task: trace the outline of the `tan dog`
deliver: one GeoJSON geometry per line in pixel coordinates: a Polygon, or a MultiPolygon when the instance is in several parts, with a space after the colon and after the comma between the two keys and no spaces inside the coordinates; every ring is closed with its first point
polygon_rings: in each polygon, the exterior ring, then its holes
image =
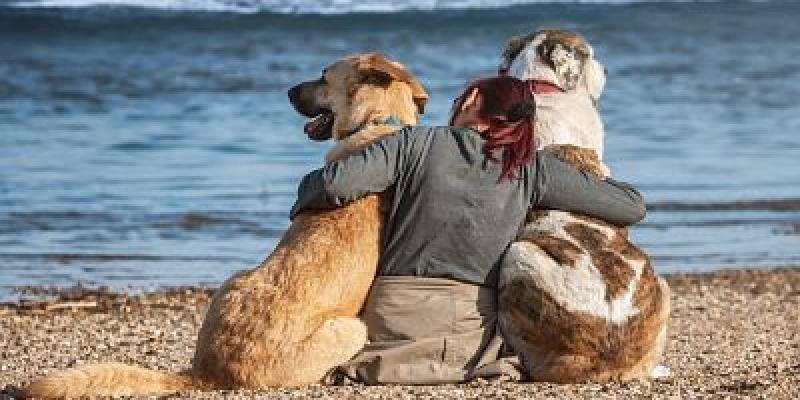
{"type": "MultiPolygon", "coordinates": [[[[499,321],[502,332],[520,355],[533,380],[560,382],[626,380],[656,376],[665,373],[656,366],[666,342],[666,325],[670,307],[668,286],[655,273],[647,256],[629,241],[626,230],[596,219],[560,211],[543,210],[530,213],[522,234],[510,247],[502,268],[499,286],[499,321]]],[[[599,160],[602,149],[602,125],[595,107],[605,81],[597,76],[599,65],[593,58],[591,48],[580,35],[568,31],[544,30],[525,37],[512,39],[506,50],[500,68],[518,77],[547,81],[562,88],[565,92],[537,96],[536,134],[547,150],[591,175],[606,178],[610,170],[599,160]],[[571,132],[560,129],[589,121],[589,125],[571,132]],[[559,123],[559,119],[569,115],[567,124],[559,123]]]]}
{"type": "MultiPolygon", "coordinates": [[[[159,372],[116,363],[91,365],[54,374],[34,382],[24,390],[25,397],[66,397],[159,394],[196,389],[262,388],[306,385],[319,382],[330,369],[351,359],[366,343],[366,328],[356,316],[362,307],[376,272],[383,221],[380,196],[370,196],[340,209],[297,216],[271,255],[255,269],[239,273],[226,281],[214,296],[200,331],[191,369],[179,373],[159,372]]],[[[307,125],[306,132],[316,139],[334,136],[340,142],[329,154],[329,159],[342,157],[399,128],[383,124],[390,117],[402,124],[414,124],[427,99],[425,91],[403,66],[375,53],[344,58],[328,66],[320,79],[299,85],[290,90],[290,100],[300,113],[316,119],[307,125]]]]}

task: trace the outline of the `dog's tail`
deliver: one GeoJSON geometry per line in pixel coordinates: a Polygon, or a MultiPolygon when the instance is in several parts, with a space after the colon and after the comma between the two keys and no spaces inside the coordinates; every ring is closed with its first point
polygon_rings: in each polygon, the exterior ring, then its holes
{"type": "Polygon", "coordinates": [[[212,389],[211,385],[195,379],[187,372],[181,372],[175,373],[158,371],[117,363],[102,363],[89,365],[63,371],[59,371],[34,381],[22,391],[23,398],[68,398],[110,396],[155,395],[163,395],[191,389],[212,389]]]}

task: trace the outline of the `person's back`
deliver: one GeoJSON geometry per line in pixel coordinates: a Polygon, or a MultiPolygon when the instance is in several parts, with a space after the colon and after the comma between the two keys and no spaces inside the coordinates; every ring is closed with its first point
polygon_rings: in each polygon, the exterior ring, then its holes
{"type": "Polygon", "coordinates": [[[392,207],[388,217],[386,240],[380,266],[380,275],[387,276],[397,275],[448,278],[475,284],[485,284],[490,270],[499,263],[507,246],[516,235],[531,201],[532,183],[529,174],[533,167],[528,168],[516,179],[499,182],[500,164],[485,161],[482,151],[485,141],[478,132],[467,128],[438,127],[434,128],[418,127],[408,129],[398,134],[407,136],[409,146],[404,174],[397,179],[392,207]]]}

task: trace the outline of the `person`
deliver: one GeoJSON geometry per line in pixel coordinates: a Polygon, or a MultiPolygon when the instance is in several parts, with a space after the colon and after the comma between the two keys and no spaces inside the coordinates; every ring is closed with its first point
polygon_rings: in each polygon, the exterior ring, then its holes
{"type": "Polygon", "coordinates": [[[291,218],[304,210],[337,208],[372,193],[390,191],[391,206],[387,217],[378,272],[361,315],[368,329],[369,342],[359,355],[338,370],[349,378],[369,384],[432,384],[461,382],[476,377],[506,375],[518,380],[520,374],[512,358],[507,357],[496,324],[496,282],[502,257],[517,235],[530,208],[550,208],[594,216],[618,225],[632,225],[645,217],[645,206],[641,195],[629,185],[611,180],[597,180],[545,153],[537,153],[533,122],[535,106],[527,84],[513,77],[501,76],[474,81],[454,103],[449,127],[407,127],[372,144],[357,153],[309,173],[301,181],[291,218]]]}

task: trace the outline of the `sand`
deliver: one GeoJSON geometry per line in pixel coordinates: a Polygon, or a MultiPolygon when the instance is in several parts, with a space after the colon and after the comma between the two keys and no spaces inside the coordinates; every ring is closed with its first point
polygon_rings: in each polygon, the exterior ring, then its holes
{"type": "MultiPolygon", "coordinates": [[[[354,384],[343,386],[316,386],[289,390],[193,392],[175,394],[180,398],[425,398],[633,398],[736,398],[743,397],[773,399],[800,398],[800,271],[799,267],[774,270],[737,270],[704,274],[674,275],[667,277],[673,289],[673,306],[669,340],[665,363],[672,371],[672,377],[644,383],[555,385],[546,383],[476,382],[460,385],[371,387],[354,384]]],[[[96,361],[117,361],[176,371],[189,365],[196,334],[211,293],[209,289],[187,288],[134,296],[78,289],[55,293],[52,300],[0,305],[0,399],[13,398],[19,387],[32,378],[54,370],[96,361]]],[[[31,288],[41,293],[48,291],[31,288]]]]}

